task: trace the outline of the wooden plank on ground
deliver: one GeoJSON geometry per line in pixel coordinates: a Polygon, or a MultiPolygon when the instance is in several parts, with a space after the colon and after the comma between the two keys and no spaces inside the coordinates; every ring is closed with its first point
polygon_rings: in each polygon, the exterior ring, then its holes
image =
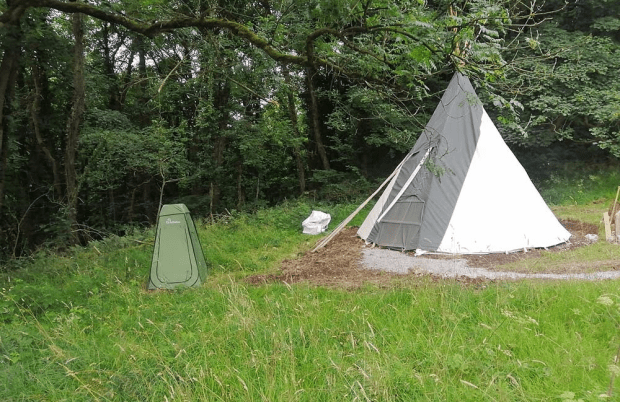
{"type": "Polygon", "coordinates": [[[608,242],[612,242],[613,240],[611,232],[611,224],[610,219],[609,212],[605,212],[603,215],[604,222],[605,226],[605,231],[606,239],[608,242]]]}

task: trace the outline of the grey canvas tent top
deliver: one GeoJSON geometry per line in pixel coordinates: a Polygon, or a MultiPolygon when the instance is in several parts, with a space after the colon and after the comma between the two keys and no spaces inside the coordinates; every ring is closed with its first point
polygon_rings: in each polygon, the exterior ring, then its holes
{"type": "Polygon", "coordinates": [[[184,204],[170,204],[162,207],[158,217],[155,242],[149,280],[148,289],[162,288],[167,289],[172,289],[178,286],[198,286],[205,280],[207,273],[207,267],[194,223],[187,208],[184,204]]]}
{"type": "Polygon", "coordinates": [[[497,129],[485,111],[468,78],[456,72],[434,113],[413,148],[397,168],[392,179],[358,231],[358,235],[368,242],[387,247],[404,250],[421,250],[444,253],[465,254],[506,252],[531,248],[548,247],[567,241],[571,235],[556,219],[530,180],[527,174],[503,140],[497,129]]]}

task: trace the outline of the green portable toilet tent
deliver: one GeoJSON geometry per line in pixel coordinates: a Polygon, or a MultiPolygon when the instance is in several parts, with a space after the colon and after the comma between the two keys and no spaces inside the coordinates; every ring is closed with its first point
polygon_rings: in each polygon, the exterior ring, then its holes
{"type": "Polygon", "coordinates": [[[159,214],[148,289],[162,288],[167,289],[172,289],[178,286],[198,286],[206,279],[207,268],[196,229],[187,207],[183,204],[171,204],[163,206],[159,214]]]}

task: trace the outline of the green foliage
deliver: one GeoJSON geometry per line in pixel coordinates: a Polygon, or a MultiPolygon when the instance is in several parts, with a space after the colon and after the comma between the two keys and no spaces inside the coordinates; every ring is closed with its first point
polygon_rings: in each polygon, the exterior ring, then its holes
{"type": "Polygon", "coordinates": [[[515,112],[512,102],[517,99],[522,103],[517,120],[499,118],[505,125],[505,136],[509,141],[532,146],[546,146],[555,141],[566,141],[593,144],[619,157],[620,87],[617,78],[617,72],[620,68],[620,43],[617,35],[619,23],[617,2],[596,1],[584,3],[572,2],[567,5],[567,9],[552,20],[544,23],[523,40],[523,48],[516,53],[528,57],[514,63],[517,71],[507,71],[508,82],[520,88],[509,102],[508,97],[496,97],[496,104],[501,107],[500,112],[507,116],[515,112]]]}
{"type": "Polygon", "coordinates": [[[333,170],[316,171],[312,178],[312,183],[317,185],[321,189],[318,192],[319,199],[331,202],[348,202],[356,200],[372,192],[375,188],[375,184],[370,182],[360,174],[356,168],[350,166],[350,172],[340,172],[333,170]]]}
{"type": "MultiPolygon", "coordinates": [[[[85,205],[94,212],[104,208],[110,210],[110,215],[118,213],[126,216],[130,221],[136,218],[127,215],[128,210],[148,216],[151,209],[136,197],[137,191],[147,191],[149,185],[161,190],[168,181],[179,182],[180,186],[189,174],[190,168],[185,152],[186,135],[184,125],[171,129],[165,127],[162,122],[143,129],[139,129],[131,125],[126,116],[118,112],[96,110],[90,116],[88,126],[84,129],[80,142],[80,162],[83,172],[80,178],[81,186],[88,189],[85,205]]],[[[89,224],[100,228],[105,227],[106,217],[93,212],[89,224]]]]}
{"type": "MultiPolygon", "coordinates": [[[[399,152],[406,152],[412,148],[419,133],[423,128],[430,115],[420,113],[415,114],[403,107],[399,107],[392,102],[388,94],[384,94],[361,87],[349,87],[344,97],[332,90],[328,95],[335,106],[325,122],[335,132],[330,138],[334,143],[331,147],[345,163],[356,159],[370,148],[378,148],[386,146],[399,152]],[[364,145],[360,146],[362,140],[364,145]]],[[[423,87],[419,87],[418,93],[421,99],[423,87]]]]}
{"type": "Polygon", "coordinates": [[[584,164],[577,163],[565,165],[564,169],[553,172],[550,177],[539,184],[540,192],[545,201],[551,204],[560,205],[582,205],[591,203],[596,201],[613,199],[620,182],[620,174],[615,168],[590,166],[584,164]]]}
{"type": "Polygon", "coordinates": [[[179,130],[172,132],[160,126],[141,131],[99,130],[84,133],[82,140],[83,157],[87,161],[84,170],[83,182],[95,189],[100,190],[117,189],[131,177],[139,176],[147,180],[155,180],[158,176],[166,178],[183,178],[187,173],[187,160],[183,157],[184,151],[183,144],[176,136],[179,130]]]}

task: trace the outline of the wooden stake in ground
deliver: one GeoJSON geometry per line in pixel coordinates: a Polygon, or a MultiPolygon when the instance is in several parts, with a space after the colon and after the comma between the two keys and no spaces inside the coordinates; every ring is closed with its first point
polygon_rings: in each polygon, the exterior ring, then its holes
{"type": "Polygon", "coordinates": [[[610,219],[614,220],[614,228],[615,238],[612,240],[617,242],[619,233],[617,232],[619,231],[618,226],[618,221],[616,217],[615,216],[615,212],[617,201],[619,197],[620,193],[620,186],[618,186],[617,194],[616,195],[612,208],[610,216],[609,215],[610,219]]]}
{"type": "Polygon", "coordinates": [[[616,196],[614,202],[612,206],[612,208],[611,212],[610,217],[614,217],[615,210],[616,204],[620,194],[620,186],[618,186],[618,188],[616,196]]]}
{"type": "Polygon", "coordinates": [[[604,212],[603,217],[605,228],[605,233],[606,239],[608,242],[612,242],[613,238],[611,232],[611,224],[610,219],[609,212],[604,212]]]}

